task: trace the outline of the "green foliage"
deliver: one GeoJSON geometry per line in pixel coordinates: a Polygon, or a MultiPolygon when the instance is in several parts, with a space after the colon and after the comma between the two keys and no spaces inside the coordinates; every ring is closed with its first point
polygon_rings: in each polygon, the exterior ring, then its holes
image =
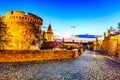
{"type": "Polygon", "coordinates": [[[118,26],[120,29],[120,23],[119,21],[118,26]]]}
{"type": "Polygon", "coordinates": [[[114,31],[114,29],[111,25],[109,30],[111,31],[114,31]]]}
{"type": "Polygon", "coordinates": [[[113,34],[117,31],[116,30],[115,28],[111,26],[108,30],[110,30],[110,33],[113,34]]]}
{"type": "Polygon", "coordinates": [[[118,32],[119,34],[120,32],[120,23],[118,23],[118,28],[117,26],[118,32]]]}

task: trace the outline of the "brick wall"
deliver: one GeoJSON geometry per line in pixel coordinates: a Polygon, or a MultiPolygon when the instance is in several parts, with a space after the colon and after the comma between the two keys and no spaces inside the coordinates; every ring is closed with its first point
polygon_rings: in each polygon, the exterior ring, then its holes
{"type": "Polygon", "coordinates": [[[106,39],[105,41],[104,39],[102,45],[99,46],[95,46],[97,51],[99,51],[103,53],[104,54],[118,58],[120,61],[120,40],[119,38],[117,42],[117,39],[106,39]]]}
{"type": "Polygon", "coordinates": [[[38,50],[40,51],[30,50],[22,50],[24,51],[16,50],[3,50],[5,51],[0,51],[0,62],[17,62],[32,61],[40,61],[49,60],[53,60],[68,59],[72,59],[77,57],[81,54],[77,52],[79,51],[77,50],[62,50],[58,51],[48,50],[40,50],[42,51],[38,50]]]}

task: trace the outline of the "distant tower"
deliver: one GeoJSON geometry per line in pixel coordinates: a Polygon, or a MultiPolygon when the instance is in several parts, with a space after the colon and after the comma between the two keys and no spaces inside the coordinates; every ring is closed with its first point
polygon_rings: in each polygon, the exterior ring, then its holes
{"type": "Polygon", "coordinates": [[[106,33],[104,31],[104,41],[106,38],[106,33]]]}
{"type": "Polygon", "coordinates": [[[48,27],[47,33],[52,33],[53,34],[52,28],[50,23],[48,27]]]}
{"type": "Polygon", "coordinates": [[[82,40],[78,43],[81,44],[82,44],[82,40]]]}
{"type": "Polygon", "coordinates": [[[72,42],[73,43],[75,43],[73,39],[72,42]]]}
{"type": "Polygon", "coordinates": [[[98,34],[96,37],[96,42],[98,42],[98,34]]]}
{"type": "Polygon", "coordinates": [[[108,30],[108,37],[110,37],[110,30],[108,30]]]}
{"type": "Polygon", "coordinates": [[[52,29],[51,24],[49,24],[47,32],[47,41],[53,41],[54,39],[54,35],[52,29]]]}
{"type": "Polygon", "coordinates": [[[79,42],[80,47],[81,46],[83,45],[82,40],[79,42]]]}
{"type": "Polygon", "coordinates": [[[62,42],[64,43],[64,37],[62,42]]]}
{"type": "Polygon", "coordinates": [[[98,47],[98,34],[96,37],[96,44],[98,47]]]}

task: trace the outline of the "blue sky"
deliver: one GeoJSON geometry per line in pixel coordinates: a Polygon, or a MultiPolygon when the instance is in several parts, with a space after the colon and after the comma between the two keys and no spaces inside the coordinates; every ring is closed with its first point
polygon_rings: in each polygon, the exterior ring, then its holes
{"type": "Polygon", "coordinates": [[[47,30],[46,26],[47,28],[49,24],[50,22],[51,24],[55,35],[63,36],[67,36],[83,34],[100,35],[102,35],[110,26],[117,27],[118,22],[120,22],[120,0],[0,0],[0,14],[4,16],[7,11],[15,10],[19,10],[33,13],[43,18],[43,30],[47,30]]]}

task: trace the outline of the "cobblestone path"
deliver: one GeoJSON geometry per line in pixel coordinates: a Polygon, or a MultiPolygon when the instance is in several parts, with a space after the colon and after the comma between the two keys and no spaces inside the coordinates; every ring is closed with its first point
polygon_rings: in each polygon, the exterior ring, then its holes
{"type": "Polygon", "coordinates": [[[0,80],[120,80],[120,62],[117,61],[111,58],[104,55],[100,55],[99,53],[86,50],[85,53],[80,56],[76,59],[72,60],[60,61],[49,61],[41,62],[23,63],[0,63],[0,80]]]}

